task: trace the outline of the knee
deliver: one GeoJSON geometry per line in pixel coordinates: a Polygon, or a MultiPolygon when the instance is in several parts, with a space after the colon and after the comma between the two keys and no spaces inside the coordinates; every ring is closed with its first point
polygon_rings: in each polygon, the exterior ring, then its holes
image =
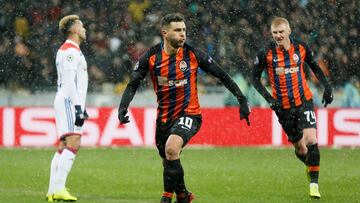
{"type": "Polygon", "coordinates": [[[66,143],[66,147],[68,148],[72,148],[76,150],[79,150],[80,148],[81,141],[80,136],[69,136],[68,138],[67,136],[65,143],[66,143]]]}
{"type": "Polygon", "coordinates": [[[305,139],[306,146],[307,145],[312,145],[317,143],[316,133],[316,129],[306,129],[305,131],[304,129],[303,136],[305,139]]]}
{"type": "Polygon", "coordinates": [[[297,153],[301,155],[305,155],[304,156],[307,154],[308,150],[306,146],[304,146],[300,145],[302,146],[297,146],[296,149],[297,153]]]}
{"type": "Polygon", "coordinates": [[[178,159],[178,153],[179,155],[178,149],[175,148],[177,147],[172,146],[168,146],[165,148],[166,158],[169,160],[173,160],[178,159]]]}
{"type": "Polygon", "coordinates": [[[57,148],[58,151],[60,151],[64,150],[66,144],[65,141],[61,140],[58,145],[57,148]]]}

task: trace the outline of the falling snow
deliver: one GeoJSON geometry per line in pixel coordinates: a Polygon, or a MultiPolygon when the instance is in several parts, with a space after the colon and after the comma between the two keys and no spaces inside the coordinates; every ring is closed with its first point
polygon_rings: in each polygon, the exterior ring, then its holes
{"type": "MultiPolygon", "coordinates": [[[[56,74],[54,60],[56,51],[65,38],[58,33],[58,22],[61,17],[70,14],[78,14],[83,21],[87,30],[87,42],[82,45],[88,62],[90,81],[90,92],[100,92],[110,87],[115,94],[121,94],[134,64],[148,48],[161,41],[159,21],[164,14],[178,11],[186,16],[188,43],[194,45],[207,52],[235,79],[247,95],[254,95],[253,89],[248,81],[256,54],[272,39],[269,30],[270,20],[276,16],[286,17],[290,22],[292,29],[292,37],[307,42],[315,52],[315,57],[329,78],[339,98],[334,104],[340,106],[360,106],[360,63],[359,29],[360,25],[360,1],[340,0],[325,0],[259,1],[239,0],[217,1],[195,1],[105,0],[69,1],[54,0],[50,1],[14,1],[0,0],[0,86],[11,91],[25,91],[31,93],[42,91],[55,91],[56,74]]],[[[218,81],[204,74],[198,80],[204,87],[204,91],[217,92],[218,81]]],[[[316,82],[309,82],[315,95],[320,95],[323,88],[316,82]]],[[[250,102],[254,105],[264,105],[260,97],[255,96],[250,102]]],[[[230,96],[225,102],[228,105],[235,105],[230,96]]],[[[145,82],[143,89],[149,88],[150,82],[145,82]]],[[[320,99],[315,96],[314,101],[317,106],[320,99]]]]}

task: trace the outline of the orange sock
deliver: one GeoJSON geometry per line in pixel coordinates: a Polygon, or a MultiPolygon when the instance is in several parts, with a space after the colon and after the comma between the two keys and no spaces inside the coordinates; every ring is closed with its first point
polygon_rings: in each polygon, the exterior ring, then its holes
{"type": "Polygon", "coordinates": [[[162,196],[164,197],[171,198],[173,197],[173,193],[167,192],[163,192],[162,196]]]}

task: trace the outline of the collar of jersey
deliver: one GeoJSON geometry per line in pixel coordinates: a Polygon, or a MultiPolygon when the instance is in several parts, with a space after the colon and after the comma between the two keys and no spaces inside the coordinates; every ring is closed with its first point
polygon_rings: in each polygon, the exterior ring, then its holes
{"type": "Polygon", "coordinates": [[[67,39],[65,43],[70,43],[74,45],[79,48],[80,48],[78,44],[77,44],[73,41],[69,39],[67,39]]]}

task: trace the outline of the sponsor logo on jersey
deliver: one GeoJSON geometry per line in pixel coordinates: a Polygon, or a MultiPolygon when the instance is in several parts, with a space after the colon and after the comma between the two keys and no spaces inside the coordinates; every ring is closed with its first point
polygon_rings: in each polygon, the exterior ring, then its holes
{"type": "Polygon", "coordinates": [[[182,72],[185,72],[188,68],[187,63],[186,62],[182,60],[179,64],[179,67],[182,72]]]}
{"type": "Polygon", "coordinates": [[[158,85],[163,86],[169,86],[169,87],[173,86],[180,87],[178,86],[183,86],[187,84],[188,84],[188,80],[186,79],[172,80],[168,80],[168,78],[167,77],[157,76],[158,81],[158,85]]]}
{"type": "Polygon", "coordinates": [[[279,67],[275,69],[275,71],[277,75],[286,74],[290,74],[295,73],[299,71],[299,67],[297,66],[288,68],[283,67],[279,67]]]}

